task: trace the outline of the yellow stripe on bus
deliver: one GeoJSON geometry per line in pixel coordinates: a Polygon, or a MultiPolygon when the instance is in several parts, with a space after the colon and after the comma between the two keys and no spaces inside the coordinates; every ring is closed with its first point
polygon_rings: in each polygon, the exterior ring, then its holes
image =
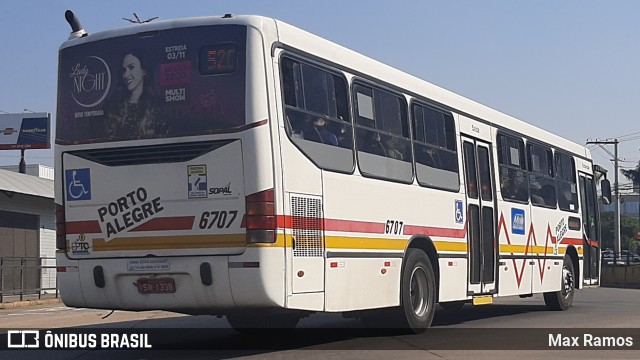
{"type": "MultiPolygon", "coordinates": [[[[325,248],[332,249],[374,250],[405,250],[408,240],[400,239],[357,237],[331,236],[325,236],[325,248]]],[[[434,241],[437,251],[458,252],[467,252],[467,242],[462,242],[434,241]]],[[[293,236],[289,234],[278,234],[275,243],[271,244],[248,244],[247,247],[293,247],[293,236]]]]}
{"type": "MultiPolygon", "coordinates": [[[[509,253],[523,255],[545,255],[545,246],[536,246],[514,245],[500,245],[500,253],[509,253]]],[[[546,249],[546,255],[553,255],[553,247],[549,245],[546,249]]],[[[576,247],[578,254],[583,254],[583,247],[576,247]]],[[[563,254],[566,250],[566,247],[560,247],[559,249],[563,254]]]]}
{"type": "MultiPolygon", "coordinates": [[[[154,236],[117,238],[107,241],[103,239],[93,239],[93,251],[148,250],[190,249],[205,248],[260,247],[293,247],[292,235],[277,234],[275,243],[269,244],[246,244],[246,238],[245,234],[201,235],[177,236],[154,236]]],[[[329,249],[378,250],[405,250],[408,240],[383,238],[332,236],[325,236],[325,247],[329,249]]],[[[523,255],[545,255],[545,246],[505,245],[500,245],[500,252],[523,255]]],[[[467,242],[441,241],[434,241],[437,252],[453,252],[468,253],[468,247],[467,242]]],[[[546,255],[552,255],[553,247],[546,247],[546,255]]],[[[576,251],[580,254],[584,253],[582,247],[577,247],[576,251]]]]}
{"type": "Polygon", "coordinates": [[[237,247],[242,248],[246,246],[246,238],[245,234],[228,234],[224,235],[199,235],[177,236],[153,236],[135,237],[117,238],[107,241],[104,239],[93,239],[93,251],[111,251],[134,250],[159,250],[182,249],[217,248],[232,248],[237,247]]]}

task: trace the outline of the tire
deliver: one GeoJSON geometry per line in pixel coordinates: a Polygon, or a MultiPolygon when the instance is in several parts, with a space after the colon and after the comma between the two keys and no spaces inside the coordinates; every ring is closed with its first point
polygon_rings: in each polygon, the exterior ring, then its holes
{"type": "Polygon", "coordinates": [[[402,271],[401,284],[401,315],[405,327],[415,333],[423,333],[431,324],[434,316],[436,300],[436,284],[434,272],[430,260],[426,254],[421,249],[409,248],[407,252],[405,263],[402,271]]]}
{"type": "Polygon", "coordinates": [[[544,293],[545,304],[549,310],[560,311],[567,311],[572,305],[575,293],[575,275],[573,263],[569,256],[565,256],[563,262],[561,285],[561,289],[559,291],[544,293]]]}
{"type": "Polygon", "coordinates": [[[253,334],[276,329],[280,330],[293,331],[302,317],[297,314],[277,313],[279,314],[265,314],[258,311],[244,311],[226,314],[227,321],[232,328],[240,333],[253,334]]]}

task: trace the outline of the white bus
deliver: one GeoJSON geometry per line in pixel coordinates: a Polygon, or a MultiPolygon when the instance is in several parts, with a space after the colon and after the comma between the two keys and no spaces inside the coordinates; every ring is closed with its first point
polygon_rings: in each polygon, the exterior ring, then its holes
{"type": "MultiPolygon", "coordinates": [[[[236,330],[262,326],[295,327],[301,317],[314,312],[339,312],[369,319],[369,310],[386,308],[387,324],[397,323],[420,332],[431,324],[436,303],[453,310],[468,302],[475,304],[491,303],[494,297],[543,293],[548,308],[566,310],[571,306],[575,289],[598,284],[600,240],[594,166],[587,148],[472,101],[280,21],[258,16],[224,16],[153,22],[89,35],[68,11],[72,34],[60,48],[56,141],[56,192],[58,281],[64,303],[68,306],[142,311],[159,309],[192,314],[223,314],[236,330]]],[[[604,195],[611,192],[605,179],[604,195]]]]}

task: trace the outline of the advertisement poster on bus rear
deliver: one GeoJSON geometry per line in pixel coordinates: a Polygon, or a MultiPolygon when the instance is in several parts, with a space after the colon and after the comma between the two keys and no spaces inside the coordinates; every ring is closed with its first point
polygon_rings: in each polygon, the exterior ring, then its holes
{"type": "Polygon", "coordinates": [[[246,27],[225,24],[224,26],[205,26],[138,33],[68,46],[60,50],[56,141],[61,144],[69,144],[183,136],[230,131],[245,124],[246,27]]]}

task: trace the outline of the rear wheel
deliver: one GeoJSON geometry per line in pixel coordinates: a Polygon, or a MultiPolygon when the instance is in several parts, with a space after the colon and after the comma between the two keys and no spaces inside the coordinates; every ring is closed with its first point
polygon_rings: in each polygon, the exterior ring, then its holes
{"type": "Polygon", "coordinates": [[[401,307],[406,327],[416,333],[424,332],[431,324],[433,320],[436,300],[436,283],[433,269],[430,260],[423,250],[413,248],[408,249],[404,267],[402,272],[401,287],[401,307]]]}
{"type": "Polygon", "coordinates": [[[544,293],[544,297],[545,303],[548,309],[558,311],[564,311],[569,309],[572,304],[575,292],[575,276],[573,263],[569,256],[565,256],[563,263],[562,274],[562,282],[560,291],[544,293]]]}

